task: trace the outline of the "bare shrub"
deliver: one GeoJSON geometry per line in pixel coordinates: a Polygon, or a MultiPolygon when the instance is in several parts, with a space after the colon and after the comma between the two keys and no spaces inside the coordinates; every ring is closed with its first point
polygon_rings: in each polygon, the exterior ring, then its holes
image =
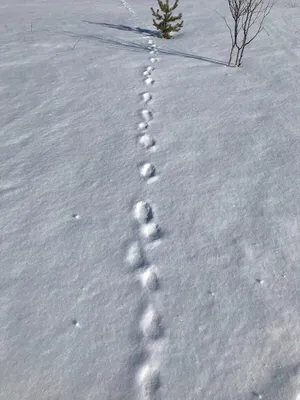
{"type": "Polygon", "coordinates": [[[240,67],[242,63],[242,59],[244,54],[245,49],[258,35],[263,29],[263,24],[266,18],[270,13],[277,0],[228,0],[228,4],[233,21],[233,27],[230,26],[226,18],[222,16],[230,32],[231,40],[231,46],[228,64],[230,66],[234,65],[240,67]],[[236,53],[233,65],[232,62],[234,57],[234,53],[236,53]]]}

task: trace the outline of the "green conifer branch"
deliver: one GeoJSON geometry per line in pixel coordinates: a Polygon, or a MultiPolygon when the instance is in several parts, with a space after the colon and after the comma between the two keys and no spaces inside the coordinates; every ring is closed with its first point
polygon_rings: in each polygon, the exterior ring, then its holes
{"type": "Polygon", "coordinates": [[[162,32],[162,37],[169,39],[171,38],[170,33],[173,32],[178,32],[183,26],[184,20],[174,25],[171,23],[182,19],[182,14],[175,16],[172,15],[173,10],[175,10],[178,6],[178,1],[180,0],[175,0],[174,6],[170,6],[169,0],[165,0],[165,4],[162,0],[157,0],[160,9],[161,10],[157,9],[156,13],[151,6],[152,16],[154,17],[153,24],[155,28],[162,32]]]}

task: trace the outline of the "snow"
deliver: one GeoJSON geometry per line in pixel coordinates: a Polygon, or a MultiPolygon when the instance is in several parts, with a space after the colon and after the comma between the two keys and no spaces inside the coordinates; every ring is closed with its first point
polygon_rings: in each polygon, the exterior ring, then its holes
{"type": "Polygon", "coordinates": [[[152,218],[153,217],[153,213],[150,205],[147,203],[143,201],[139,201],[135,206],[134,209],[134,217],[138,222],[142,224],[143,223],[149,222],[152,218]]]}
{"type": "Polygon", "coordinates": [[[157,273],[157,267],[153,266],[148,266],[146,270],[140,275],[140,280],[143,287],[146,291],[153,292],[157,290],[158,290],[158,285],[159,285],[157,273]]]}
{"type": "Polygon", "coordinates": [[[142,94],[142,98],[145,103],[149,102],[152,98],[151,94],[147,92],[146,92],[142,94]]]}
{"type": "Polygon", "coordinates": [[[153,177],[154,177],[156,173],[155,166],[152,164],[154,163],[144,163],[140,168],[140,173],[141,177],[148,180],[153,177]]]}
{"type": "Polygon", "coordinates": [[[299,49],[300,7],[287,0],[278,1],[259,36],[246,50],[242,68],[227,68],[230,40],[229,33],[220,15],[229,16],[226,0],[180,1],[178,11],[183,13],[184,27],[171,41],[159,39],[153,30],[150,7],[156,5],[138,0],[79,0],[49,1],[0,0],[1,15],[0,104],[0,225],[1,229],[0,354],[0,400],[62,399],[66,400],[99,399],[223,400],[230,399],[297,400],[300,396],[300,268],[300,176],[299,49]]]}
{"type": "MultiPolygon", "coordinates": [[[[155,145],[155,139],[150,135],[146,133],[142,135],[139,140],[140,144],[144,147],[151,150],[155,145]]],[[[148,127],[147,124],[146,127],[148,127]]]]}
{"type": "Polygon", "coordinates": [[[151,241],[159,238],[160,234],[160,229],[158,225],[154,222],[151,222],[141,225],[141,229],[140,229],[142,237],[149,241],[151,241]]]}

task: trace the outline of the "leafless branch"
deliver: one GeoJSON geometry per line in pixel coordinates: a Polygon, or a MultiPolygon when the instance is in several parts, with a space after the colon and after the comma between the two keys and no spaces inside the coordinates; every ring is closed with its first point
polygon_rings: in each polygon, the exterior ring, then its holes
{"type": "Polygon", "coordinates": [[[258,35],[264,28],[263,25],[266,18],[270,13],[277,0],[228,0],[229,10],[233,20],[233,27],[230,26],[226,18],[222,16],[222,19],[225,21],[226,25],[230,32],[231,40],[231,46],[228,65],[231,65],[234,51],[236,51],[235,66],[240,66],[241,64],[245,49],[258,35]]]}

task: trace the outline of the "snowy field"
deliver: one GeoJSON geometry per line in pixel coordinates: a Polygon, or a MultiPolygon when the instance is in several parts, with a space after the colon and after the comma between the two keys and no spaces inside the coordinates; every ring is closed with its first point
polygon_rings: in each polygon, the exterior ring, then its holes
{"type": "Polygon", "coordinates": [[[256,400],[300,400],[300,207],[300,2],[289,0],[279,0],[265,23],[265,29],[246,51],[242,68],[226,67],[230,46],[229,33],[220,15],[229,16],[227,0],[180,0],[178,11],[183,13],[184,29],[172,40],[162,40],[154,35],[150,7],[156,5],[155,0],[31,0],[0,0],[0,205],[1,252],[0,307],[0,400],[256,400]]]}

